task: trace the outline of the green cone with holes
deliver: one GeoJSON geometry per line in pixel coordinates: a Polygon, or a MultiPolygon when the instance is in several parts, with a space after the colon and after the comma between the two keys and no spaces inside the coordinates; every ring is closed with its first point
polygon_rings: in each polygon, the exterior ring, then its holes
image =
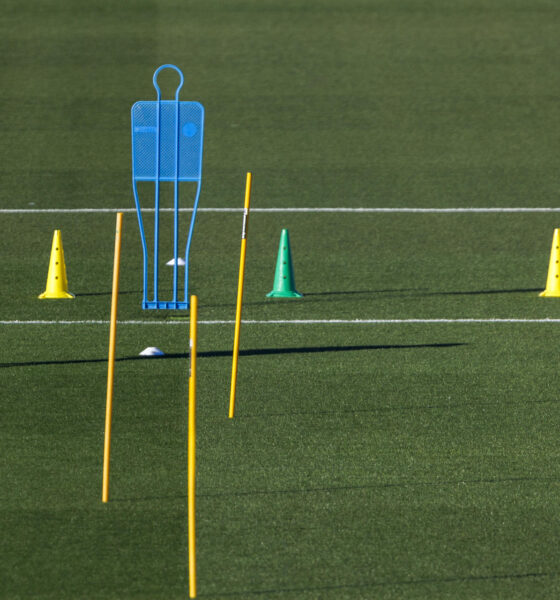
{"type": "Polygon", "coordinates": [[[281,232],[273,289],[267,296],[273,298],[298,298],[304,295],[295,290],[295,282],[292,263],[290,245],[289,233],[287,229],[283,229],[281,232]]]}
{"type": "Polygon", "coordinates": [[[560,229],[555,229],[554,232],[550,257],[547,281],[545,290],[539,294],[542,297],[560,297],[560,229]]]}

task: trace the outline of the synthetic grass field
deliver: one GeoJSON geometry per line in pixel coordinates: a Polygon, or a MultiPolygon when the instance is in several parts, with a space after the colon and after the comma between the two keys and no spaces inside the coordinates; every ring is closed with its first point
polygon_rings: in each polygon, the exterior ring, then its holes
{"type": "Polygon", "coordinates": [[[8,599],[178,599],[187,597],[186,447],[188,315],[141,310],[141,249],[135,213],[125,212],[115,387],[110,503],[100,501],[115,210],[133,208],[130,165],[130,107],[135,101],[155,99],[151,76],[159,64],[176,63],[186,75],[181,98],[200,101],[206,109],[203,185],[191,257],[191,291],[199,296],[197,485],[198,597],[212,599],[393,599],[554,598],[560,594],[559,332],[560,300],[537,297],[545,285],[553,229],[560,225],[559,212],[293,212],[288,208],[555,208],[560,184],[559,40],[560,12],[555,0],[245,0],[47,1],[32,3],[5,1],[0,40],[3,85],[0,90],[1,345],[0,494],[0,597],[8,599]],[[227,419],[242,212],[204,212],[208,208],[242,208],[246,171],[253,174],[236,417],[227,419]],[[290,230],[296,283],[304,298],[292,301],[270,301],[280,229],[290,230]],[[61,229],[72,301],[42,301],[53,230],[61,229]],[[148,345],[163,348],[165,359],[139,359],[138,353],[148,345]]]}

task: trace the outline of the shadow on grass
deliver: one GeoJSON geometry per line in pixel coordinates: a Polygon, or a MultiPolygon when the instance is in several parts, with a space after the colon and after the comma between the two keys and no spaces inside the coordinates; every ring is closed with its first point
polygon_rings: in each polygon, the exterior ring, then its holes
{"type": "Polygon", "coordinates": [[[400,294],[399,293],[411,296],[470,295],[481,295],[523,293],[541,292],[543,288],[523,288],[501,289],[490,289],[457,291],[431,291],[427,288],[402,288],[400,289],[391,289],[344,291],[334,291],[320,292],[304,293],[304,297],[323,296],[354,295],[400,294]]]}
{"type": "MultiPolygon", "coordinates": [[[[248,349],[239,351],[240,356],[255,356],[322,353],[337,352],[347,352],[369,350],[417,349],[430,348],[447,348],[467,345],[463,343],[429,343],[427,344],[402,344],[378,345],[332,346],[281,348],[248,349]]],[[[0,368],[54,365],[85,364],[106,363],[107,358],[97,358],[93,359],[76,359],[18,362],[6,363],[0,363],[0,368]]],[[[179,359],[188,359],[188,353],[175,353],[157,357],[132,356],[116,358],[114,362],[121,362],[143,360],[157,361],[179,359]]],[[[197,352],[197,358],[219,358],[232,356],[232,350],[221,350],[219,351],[197,352]]]]}
{"type": "MultiPolygon", "coordinates": [[[[427,288],[386,288],[388,289],[368,290],[346,290],[332,291],[310,292],[302,291],[303,297],[299,301],[307,299],[307,302],[324,301],[322,300],[343,301],[346,297],[353,296],[359,296],[383,299],[399,297],[411,298],[420,297],[443,296],[467,296],[490,295],[512,294],[519,293],[539,293],[543,288],[486,289],[476,290],[452,291],[431,291],[427,288]]],[[[243,306],[264,306],[271,303],[285,302],[287,303],[294,302],[294,298],[287,298],[283,299],[279,298],[273,299],[264,297],[262,301],[245,301],[243,306]]],[[[235,307],[234,302],[225,304],[205,304],[206,307],[212,308],[235,307]]]]}
{"type": "MultiPolygon", "coordinates": [[[[475,486],[519,484],[527,483],[531,484],[540,483],[544,484],[559,483],[559,478],[530,476],[521,476],[517,477],[494,477],[471,479],[454,479],[430,481],[422,481],[406,480],[391,482],[375,482],[351,485],[339,485],[316,487],[297,487],[286,489],[268,489],[203,491],[197,491],[197,498],[224,498],[250,496],[265,496],[315,494],[375,490],[397,488],[407,488],[469,486],[475,486]]],[[[110,500],[114,502],[131,502],[169,500],[181,500],[187,498],[187,494],[171,494],[169,495],[158,495],[142,497],[115,497],[110,500]]]]}
{"type": "MultiPolygon", "coordinates": [[[[328,291],[303,293],[303,298],[344,296],[362,295],[397,294],[403,294],[414,296],[475,295],[498,294],[521,293],[534,293],[542,291],[543,288],[528,288],[472,290],[464,291],[430,291],[426,288],[387,288],[389,289],[367,290],[352,290],[328,291]]],[[[112,292],[108,291],[106,292],[86,292],[82,293],[76,292],[76,297],[111,296],[112,292]]],[[[271,302],[276,302],[283,299],[272,299],[264,297],[262,301],[250,302],[244,302],[244,306],[260,306],[265,305],[271,302]]],[[[235,307],[235,302],[223,304],[214,304],[210,303],[204,303],[205,307],[213,308],[222,307],[235,307]]],[[[142,290],[131,290],[129,291],[119,291],[119,295],[142,295],[142,290]]],[[[167,290],[159,289],[160,293],[172,292],[172,289],[167,290]]],[[[292,298],[282,300],[293,301],[292,298]]]]}
{"type": "Polygon", "coordinates": [[[469,574],[459,575],[452,577],[432,577],[412,579],[391,579],[376,581],[354,583],[298,587],[286,587],[271,589],[234,591],[203,594],[198,595],[203,598],[248,597],[265,596],[275,594],[294,594],[327,592],[338,590],[343,590],[409,586],[422,586],[438,584],[446,584],[482,581],[495,581],[531,579],[557,577],[557,572],[527,572],[523,573],[469,574]]]}
{"type": "Polygon", "coordinates": [[[314,292],[304,293],[304,297],[323,296],[346,295],[371,295],[387,293],[410,292],[417,292],[427,290],[427,288],[400,288],[398,289],[389,289],[367,290],[332,291],[314,292]]]}
{"type": "MultiPolygon", "coordinates": [[[[319,300],[323,298],[327,299],[337,296],[375,296],[380,294],[395,293],[409,293],[427,291],[427,288],[394,288],[392,289],[364,290],[338,290],[330,291],[308,292],[302,291],[303,298],[319,300]]],[[[288,303],[302,300],[302,298],[269,298],[264,295],[262,301],[244,301],[242,306],[264,306],[273,303],[288,303]]],[[[216,304],[206,303],[203,305],[212,308],[235,307],[235,302],[216,304]]]]}
{"type": "Polygon", "coordinates": [[[522,293],[534,293],[542,291],[543,288],[515,288],[513,289],[482,290],[460,291],[434,292],[430,292],[419,294],[420,295],[428,296],[451,295],[486,295],[499,294],[522,293]]]}
{"type": "MultiPolygon", "coordinates": [[[[107,292],[86,292],[82,293],[78,292],[75,293],[76,297],[111,296],[113,291],[109,291],[107,292]]],[[[129,291],[119,291],[119,296],[124,295],[139,295],[141,296],[143,292],[139,290],[129,291]]]]}
{"type": "Polygon", "coordinates": [[[431,481],[419,481],[407,480],[392,482],[376,482],[365,484],[316,487],[284,489],[260,490],[230,490],[210,492],[201,491],[196,494],[201,498],[261,495],[292,495],[312,493],[317,494],[339,492],[348,492],[365,490],[413,487],[447,487],[471,485],[475,486],[523,483],[540,483],[547,484],[559,482],[558,478],[526,476],[522,477],[504,477],[431,481]]]}

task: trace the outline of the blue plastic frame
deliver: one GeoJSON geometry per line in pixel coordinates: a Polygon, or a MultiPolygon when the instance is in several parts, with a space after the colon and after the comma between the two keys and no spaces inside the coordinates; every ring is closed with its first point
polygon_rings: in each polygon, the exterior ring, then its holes
{"type": "Polygon", "coordinates": [[[132,180],[143,253],[143,290],[142,309],[159,309],[182,310],[189,309],[188,283],[189,279],[189,257],[201,188],[203,143],[204,109],[199,102],[179,102],[179,94],[184,82],[183,72],[175,65],[165,64],[156,69],[153,76],[153,84],[156,90],[157,98],[155,102],[136,102],[131,109],[132,143],[132,180]],[[160,181],[174,181],[174,220],[173,231],[174,243],[173,296],[171,300],[159,300],[159,233],[160,181]],[[194,169],[194,174],[180,175],[180,120],[181,108],[195,108],[200,112],[200,139],[197,159],[198,163],[194,169]],[[189,181],[198,183],[191,216],[184,258],[185,267],[183,298],[179,299],[178,281],[179,207],[179,181],[189,181]],[[154,134],[153,127],[135,127],[135,108],[155,108],[155,175],[145,175],[137,166],[136,146],[137,147],[136,133],[149,131],[154,134]],[[148,300],[149,256],[137,187],[137,181],[154,181],[155,185],[154,249],[153,256],[153,298],[148,300]],[[175,142],[174,155],[174,172],[172,177],[161,177],[161,156],[160,149],[162,132],[160,127],[161,121],[162,105],[174,104],[175,114],[173,138],[175,142]],[[175,99],[166,101],[161,99],[161,92],[156,78],[163,69],[173,69],[179,74],[180,82],[175,92],[175,99]]]}

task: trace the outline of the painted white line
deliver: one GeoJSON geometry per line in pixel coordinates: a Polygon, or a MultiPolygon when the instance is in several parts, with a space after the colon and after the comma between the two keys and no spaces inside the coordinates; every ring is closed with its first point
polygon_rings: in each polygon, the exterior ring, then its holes
{"type": "MultiPolygon", "coordinates": [[[[292,207],[290,208],[255,208],[251,211],[258,212],[295,212],[342,213],[415,213],[437,214],[458,213],[521,213],[560,212],[560,208],[552,207],[488,207],[472,208],[468,207],[446,208],[420,208],[398,207],[292,207]]],[[[222,209],[208,209],[209,211],[222,209]]]]}
{"type": "Polygon", "coordinates": [[[350,325],[355,324],[359,325],[364,324],[434,324],[479,323],[483,324],[488,323],[560,323],[560,319],[550,318],[539,319],[517,318],[458,318],[454,319],[440,318],[429,319],[412,318],[408,319],[344,319],[290,320],[265,320],[267,321],[249,320],[243,321],[243,323],[250,324],[290,324],[294,325],[321,324],[341,324],[350,325]]]}
{"type": "MultiPolygon", "coordinates": [[[[289,320],[242,320],[242,324],[251,325],[360,325],[407,324],[560,324],[560,318],[543,318],[539,319],[521,318],[464,318],[416,319],[323,319],[289,320]]],[[[110,325],[110,320],[1,320],[0,325],[110,325]]],[[[181,319],[160,321],[152,320],[126,320],[118,321],[118,325],[183,325],[188,323],[188,318],[181,319]]],[[[197,323],[204,325],[233,325],[235,320],[202,320],[197,323]]]]}
{"type": "MultiPolygon", "coordinates": [[[[446,208],[435,208],[379,207],[375,208],[361,207],[286,207],[258,208],[251,208],[251,212],[270,213],[365,213],[446,214],[469,213],[555,213],[560,212],[560,207],[482,207],[478,208],[468,207],[446,208]]],[[[72,214],[87,213],[114,213],[118,212],[129,213],[136,213],[136,208],[78,208],[70,209],[58,208],[38,209],[31,208],[25,209],[5,208],[0,210],[0,214],[39,214],[44,213],[61,214],[68,213],[72,214]]],[[[243,208],[222,208],[200,207],[197,212],[238,213],[243,212],[243,208]]],[[[174,208],[161,208],[159,212],[173,212],[174,208]]],[[[192,208],[180,208],[178,212],[192,212],[192,208]]],[[[143,212],[154,212],[155,208],[143,208],[143,212]]]]}

